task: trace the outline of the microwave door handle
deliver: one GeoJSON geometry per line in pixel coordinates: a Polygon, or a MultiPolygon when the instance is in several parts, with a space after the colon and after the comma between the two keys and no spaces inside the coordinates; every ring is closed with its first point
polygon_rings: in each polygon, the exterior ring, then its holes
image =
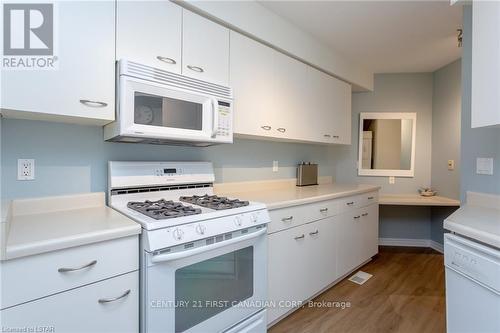
{"type": "Polygon", "coordinates": [[[150,259],[154,263],[166,262],[181,259],[212,250],[230,245],[255,238],[264,235],[267,231],[266,227],[262,229],[253,233],[217,243],[211,244],[212,245],[203,246],[189,250],[179,252],[162,254],[155,255],[150,259]]]}
{"type": "Polygon", "coordinates": [[[213,98],[211,101],[212,107],[212,130],[211,137],[214,138],[217,136],[218,126],[218,114],[217,110],[218,106],[218,102],[217,99],[213,98]]]}

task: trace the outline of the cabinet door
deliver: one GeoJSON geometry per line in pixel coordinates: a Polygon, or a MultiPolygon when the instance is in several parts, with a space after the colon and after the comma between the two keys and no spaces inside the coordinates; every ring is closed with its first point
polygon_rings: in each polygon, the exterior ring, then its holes
{"type": "Polygon", "coordinates": [[[472,7],[472,81],[471,86],[472,90],[471,101],[471,128],[487,126],[500,126],[500,15],[500,2],[496,1],[472,1],[472,7]]]}
{"type": "Polygon", "coordinates": [[[342,144],[350,144],[351,140],[351,90],[350,85],[327,74],[313,68],[309,68],[309,87],[308,89],[309,111],[304,113],[311,117],[311,124],[310,128],[315,130],[309,134],[318,142],[342,144]]]}
{"type": "Polygon", "coordinates": [[[182,63],[182,73],[187,76],[227,86],[229,79],[229,29],[215,23],[192,12],[183,9],[182,63]]]}
{"type": "Polygon", "coordinates": [[[177,73],[181,73],[181,40],[182,18],[182,8],[167,0],[155,1],[132,1],[118,0],[117,5],[116,30],[116,60],[125,59],[158,68],[177,73]]]}
{"type": "Polygon", "coordinates": [[[308,275],[307,284],[310,288],[310,295],[317,293],[333,282],[338,278],[337,269],[337,217],[330,217],[308,224],[307,237],[309,241],[307,249],[308,267],[306,271],[308,275]]]}
{"type": "Polygon", "coordinates": [[[276,302],[276,306],[268,309],[268,322],[270,323],[295,307],[290,303],[278,303],[281,301],[302,301],[309,297],[311,291],[307,277],[307,261],[315,258],[308,258],[307,244],[309,243],[308,234],[310,228],[307,224],[269,235],[268,240],[268,297],[271,302],[276,302]]]}
{"type": "Polygon", "coordinates": [[[314,113],[310,112],[307,104],[308,70],[308,66],[300,62],[279,52],[274,52],[274,60],[275,72],[276,80],[275,85],[276,99],[274,108],[272,111],[276,116],[274,133],[276,137],[280,138],[310,141],[314,141],[310,134],[312,128],[314,130],[314,113]]]}
{"type": "Polygon", "coordinates": [[[2,327],[46,327],[56,332],[137,332],[139,328],[138,316],[139,311],[138,300],[138,271],[130,273],[54,295],[36,300],[0,311],[2,327]]]}
{"type": "Polygon", "coordinates": [[[378,243],[379,237],[378,233],[379,217],[379,208],[378,204],[373,204],[366,207],[361,210],[361,225],[363,238],[362,243],[363,245],[361,255],[361,261],[365,261],[372,257],[378,253],[378,243]]]}
{"type": "Polygon", "coordinates": [[[56,36],[58,70],[34,70],[2,71],[2,99],[1,106],[6,116],[46,119],[82,123],[105,124],[114,120],[115,54],[115,1],[58,1],[55,15],[58,25],[56,36]]]}
{"type": "Polygon", "coordinates": [[[363,245],[362,242],[364,238],[362,234],[361,217],[361,211],[358,209],[339,215],[338,232],[339,236],[338,247],[338,269],[339,277],[351,271],[356,267],[361,264],[362,250],[363,245]]]}
{"type": "Polygon", "coordinates": [[[273,61],[274,61],[273,55],[275,51],[268,47],[238,33],[231,31],[230,36],[230,85],[233,89],[234,97],[234,132],[243,136],[272,136],[275,132],[273,128],[277,111],[274,107],[274,81],[275,79],[273,61]]]}

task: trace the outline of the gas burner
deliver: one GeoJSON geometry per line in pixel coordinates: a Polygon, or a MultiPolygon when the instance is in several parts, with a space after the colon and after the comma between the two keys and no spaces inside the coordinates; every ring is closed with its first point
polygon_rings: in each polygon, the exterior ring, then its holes
{"type": "Polygon", "coordinates": [[[216,195],[206,195],[200,196],[196,195],[190,196],[181,196],[179,199],[180,201],[201,206],[204,207],[216,210],[223,210],[228,209],[237,208],[250,205],[248,201],[242,201],[238,199],[229,199],[226,197],[220,197],[216,195]]]}
{"type": "Polygon", "coordinates": [[[201,213],[201,209],[190,206],[186,206],[179,202],[175,202],[171,200],[161,199],[157,201],[151,201],[147,200],[143,202],[128,202],[127,207],[157,220],[173,218],[192,215],[199,214],[201,213]]]}

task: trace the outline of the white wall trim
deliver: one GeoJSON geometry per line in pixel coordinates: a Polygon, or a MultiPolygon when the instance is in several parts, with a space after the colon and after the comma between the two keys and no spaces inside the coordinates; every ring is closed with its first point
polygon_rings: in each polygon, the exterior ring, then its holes
{"type": "Polygon", "coordinates": [[[390,246],[413,247],[428,247],[433,249],[441,253],[445,252],[443,251],[443,245],[439,243],[432,240],[426,239],[419,239],[397,238],[379,238],[379,245],[386,246],[390,246]]]}

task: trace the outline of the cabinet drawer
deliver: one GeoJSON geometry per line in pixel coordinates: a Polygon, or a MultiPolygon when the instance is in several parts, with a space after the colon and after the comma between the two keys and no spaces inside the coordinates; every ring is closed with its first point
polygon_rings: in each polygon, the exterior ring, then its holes
{"type": "Polygon", "coordinates": [[[373,191],[375,192],[370,192],[357,195],[339,199],[338,203],[339,207],[340,213],[352,211],[351,210],[366,206],[378,202],[378,191],[373,191]]]}
{"type": "Polygon", "coordinates": [[[268,232],[270,233],[307,223],[334,215],[338,213],[338,205],[337,201],[331,200],[303,205],[301,205],[280,209],[270,211],[271,222],[268,226],[268,232]]]}
{"type": "Polygon", "coordinates": [[[1,304],[2,309],[18,304],[101,280],[138,269],[138,236],[132,236],[124,238],[87,245],[6,261],[1,263],[2,277],[1,283],[2,287],[1,304]]]}
{"type": "Polygon", "coordinates": [[[138,283],[138,271],[133,272],[82,287],[6,309],[1,311],[2,326],[6,328],[21,328],[28,327],[45,328],[49,332],[138,332],[139,328],[138,283]]]}

